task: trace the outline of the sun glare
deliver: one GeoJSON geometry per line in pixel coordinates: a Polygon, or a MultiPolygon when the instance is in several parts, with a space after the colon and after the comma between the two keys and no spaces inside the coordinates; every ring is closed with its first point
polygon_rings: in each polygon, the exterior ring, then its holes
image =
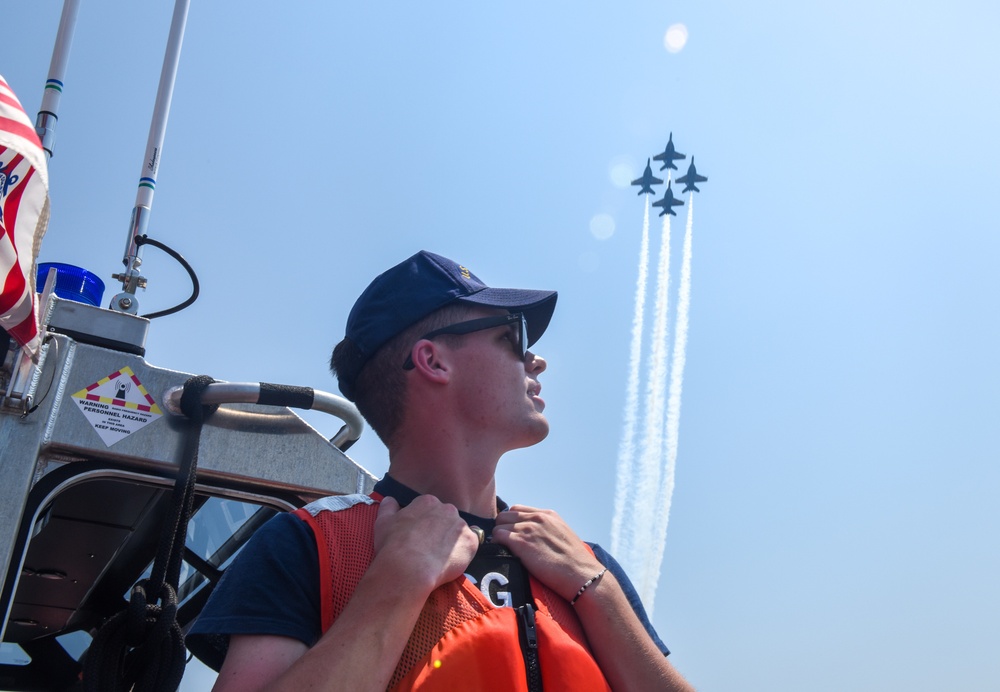
{"type": "Polygon", "coordinates": [[[634,166],[625,156],[619,156],[613,159],[609,168],[609,176],[613,185],[619,188],[628,188],[631,180],[635,177],[634,166]]]}
{"type": "Polygon", "coordinates": [[[590,224],[590,231],[594,238],[600,240],[606,240],[613,236],[615,229],[615,222],[613,217],[606,213],[599,213],[592,217],[590,224]]]}
{"type": "Polygon", "coordinates": [[[683,23],[678,23],[670,26],[667,30],[664,37],[664,45],[667,51],[671,53],[677,53],[681,51],[686,44],[688,37],[688,29],[683,23]]]}

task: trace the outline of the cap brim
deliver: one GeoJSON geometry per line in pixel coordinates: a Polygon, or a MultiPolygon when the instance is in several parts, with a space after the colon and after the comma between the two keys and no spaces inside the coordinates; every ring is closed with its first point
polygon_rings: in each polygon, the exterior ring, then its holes
{"type": "Polygon", "coordinates": [[[487,287],[471,295],[461,297],[461,302],[506,309],[512,312],[523,312],[527,323],[528,348],[539,340],[547,328],[553,314],[558,295],[556,291],[521,289],[491,288],[487,287]]]}

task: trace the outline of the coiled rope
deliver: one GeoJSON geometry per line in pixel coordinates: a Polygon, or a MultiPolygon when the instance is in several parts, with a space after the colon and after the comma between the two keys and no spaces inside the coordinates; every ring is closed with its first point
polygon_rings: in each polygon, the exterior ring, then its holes
{"type": "Polygon", "coordinates": [[[169,521],[165,522],[150,577],[137,582],[132,589],[128,606],[107,620],[98,631],[88,651],[84,666],[83,685],[85,692],[159,692],[176,690],[183,676],[186,663],[184,638],[177,620],[177,591],[188,524],[193,507],[199,444],[203,423],[218,407],[201,405],[202,392],[214,379],[203,375],[190,378],[184,385],[180,406],[190,422],[180,467],[174,487],[169,521]]]}

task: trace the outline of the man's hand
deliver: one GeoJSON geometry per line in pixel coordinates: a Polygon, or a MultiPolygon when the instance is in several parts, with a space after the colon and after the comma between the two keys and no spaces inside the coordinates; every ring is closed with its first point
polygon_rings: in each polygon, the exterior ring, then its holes
{"type": "Polygon", "coordinates": [[[280,636],[245,635],[232,637],[227,657],[215,687],[216,691],[283,690],[385,690],[428,595],[439,586],[460,577],[478,548],[478,539],[460,517],[456,508],[424,494],[402,509],[394,499],[387,497],[381,502],[374,528],[375,557],[343,611],[331,627],[311,649],[298,640],[280,636]]]}
{"type": "MultiPolygon", "coordinates": [[[[601,579],[593,583],[581,597],[575,609],[587,635],[593,653],[612,689],[661,690],[675,692],[693,692],[693,688],[683,679],[656,647],[636,616],[615,577],[607,572],[601,579]]],[[[605,568],[555,511],[516,505],[498,515],[492,538],[511,550],[524,564],[530,573],[568,601],[577,595],[581,586],[605,568]]]]}
{"type": "Polygon", "coordinates": [[[519,505],[514,505],[508,510],[498,514],[495,527],[492,534],[493,540],[507,547],[520,559],[531,574],[568,601],[574,596],[582,584],[604,568],[556,512],[519,505]]]}
{"type": "Polygon", "coordinates": [[[387,497],[382,500],[374,527],[375,561],[379,563],[398,563],[400,572],[418,580],[430,591],[462,575],[474,556],[478,547],[478,538],[461,518],[453,505],[443,503],[431,495],[420,495],[402,510],[395,499],[387,497]]]}

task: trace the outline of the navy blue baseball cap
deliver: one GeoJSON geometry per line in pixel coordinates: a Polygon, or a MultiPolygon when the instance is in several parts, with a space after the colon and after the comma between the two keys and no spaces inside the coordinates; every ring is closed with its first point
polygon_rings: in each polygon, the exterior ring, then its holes
{"type": "Polygon", "coordinates": [[[375,278],[357,300],[348,317],[345,336],[356,348],[356,357],[349,372],[337,372],[339,387],[347,398],[354,400],[354,383],[361,370],[379,348],[411,325],[440,308],[455,302],[505,309],[511,312],[521,312],[525,315],[529,348],[541,337],[550,322],[557,298],[557,291],[498,288],[489,287],[467,268],[447,258],[425,251],[421,251],[375,278]]]}

